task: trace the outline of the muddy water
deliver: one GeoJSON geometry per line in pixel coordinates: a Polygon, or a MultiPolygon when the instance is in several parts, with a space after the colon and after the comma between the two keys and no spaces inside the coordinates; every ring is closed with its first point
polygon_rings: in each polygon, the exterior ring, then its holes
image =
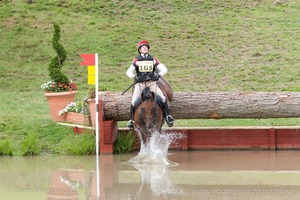
{"type": "Polygon", "coordinates": [[[275,200],[284,199],[293,200],[300,199],[300,151],[171,151],[168,155],[168,159],[179,164],[176,166],[170,167],[160,164],[144,165],[130,164],[123,164],[137,154],[115,155],[100,155],[98,168],[95,156],[53,156],[21,157],[0,157],[0,199],[20,199],[24,200],[45,199],[97,199],[118,200],[129,199],[133,200],[162,199],[206,199],[210,200],[223,199],[237,200],[244,199],[260,199],[275,200]],[[96,189],[99,184],[99,190],[96,189]]]}

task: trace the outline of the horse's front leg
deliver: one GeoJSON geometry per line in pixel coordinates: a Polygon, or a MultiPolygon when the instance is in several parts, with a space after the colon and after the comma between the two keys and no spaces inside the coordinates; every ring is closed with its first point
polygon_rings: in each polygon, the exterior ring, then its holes
{"type": "Polygon", "coordinates": [[[138,127],[137,126],[136,131],[138,136],[140,140],[140,145],[142,150],[143,148],[147,142],[147,137],[144,136],[146,135],[142,132],[144,131],[142,130],[138,127]]]}

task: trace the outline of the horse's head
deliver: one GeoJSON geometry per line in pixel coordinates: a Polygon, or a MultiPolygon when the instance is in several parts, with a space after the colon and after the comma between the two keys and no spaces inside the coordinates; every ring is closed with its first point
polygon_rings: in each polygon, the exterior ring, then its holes
{"type": "Polygon", "coordinates": [[[141,135],[141,140],[146,144],[148,140],[151,135],[154,131],[158,131],[160,132],[163,122],[163,113],[160,107],[157,103],[156,101],[154,92],[150,91],[150,87],[146,87],[142,92],[141,97],[141,103],[137,108],[136,110],[134,119],[137,130],[141,135]]]}
{"type": "Polygon", "coordinates": [[[157,105],[155,101],[155,93],[151,91],[149,87],[145,87],[142,92],[141,95],[141,99],[143,103],[141,106],[141,112],[139,117],[142,122],[144,123],[144,127],[150,131],[151,132],[156,123],[157,117],[157,105]]]}
{"type": "Polygon", "coordinates": [[[157,105],[155,105],[155,103],[151,101],[145,101],[141,107],[141,111],[139,117],[139,121],[143,123],[142,124],[148,135],[152,133],[150,132],[157,131],[158,117],[157,105]]]}

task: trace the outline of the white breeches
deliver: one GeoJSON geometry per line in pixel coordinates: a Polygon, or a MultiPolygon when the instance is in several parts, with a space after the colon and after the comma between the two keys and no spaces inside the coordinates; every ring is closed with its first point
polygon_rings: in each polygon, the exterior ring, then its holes
{"type": "Polygon", "coordinates": [[[159,87],[157,86],[156,81],[150,81],[146,82],[140,83],[135,84],[134,89],[134,90],[132,98],[132,105],[134,105],[135,101],[139,98],[141,97],[141,92],[142,92],[144,88],[148,86],[150,89],[150,91],[154,92],[154,93],[162,98],[163,104],[166,100],[166,98],[159,87]]]}

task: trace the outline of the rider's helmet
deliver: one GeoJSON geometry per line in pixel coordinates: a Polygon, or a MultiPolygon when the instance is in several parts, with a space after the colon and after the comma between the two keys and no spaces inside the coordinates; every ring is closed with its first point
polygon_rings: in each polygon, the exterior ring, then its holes
{"type": "Polygon", "coordinates": [[[143,46],[145,45],[149,48],[147,49],[150,49],[150,45],[148,41],[147,40],[143,40],[139,42],[137,46],[137,49],[139,53],[139,49],[143,46]]]}

